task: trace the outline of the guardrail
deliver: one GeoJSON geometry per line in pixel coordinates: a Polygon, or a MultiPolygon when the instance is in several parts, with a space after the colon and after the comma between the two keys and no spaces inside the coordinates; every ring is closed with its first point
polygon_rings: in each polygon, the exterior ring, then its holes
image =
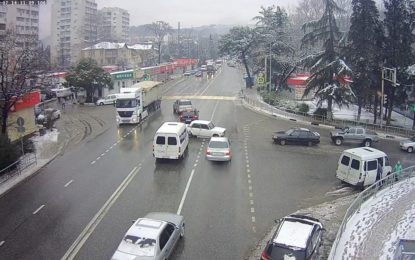
{"type": "Polygon", "coordinates": [[[273,106],[255,98],[252,98],[245,95],[241,95],[242,99],[249,105],[266,111],[272,114],[277,114],[281,116],[285,117],[291,120],[295,121],[299,119],[305,121],[311,121],[312,124],[322,124],[331,125],[338,128],[342,128],[348,126],[361,126],[365,128],[370,130],[384,132],[382,133],[393,135],[397,135],[405,137],[410,137],[415,135],[415,131],[410,129],[398,127],[388,126],[382,126],[362,121],[345,120],[339,119],[335,119],[329,120],[327,117],[315,115],[311,115],[307,113],[304,113],[291,110],[290,109],[280,108],[273,106]]]}
{"type": "Polygon", "coordinates": [[[360,193],[357,197],[351,204],[347,210],[337,233],[335,241],[333,243],[331,251],[328,259],[334,259],[339,241],[344,232],[346,225],[349,220],[355,213],[359,211],[363,203],[380,191],[392,186],[398,182],[405,180],[410,180],[408,179],[415,176],[415,166],[411,166],[402,170],[401,172],[395,172],[376,182],[370,186],[360,193]]]}
{"type": "Polygon", "coordinates": [[[23,156],[17,161],[13,163],[7,167],[1,170],[0,171],[0,184],[2,184],[6,182],[13,177],[17,175],[20,175],[23,170],[27,168],[33,164],[37,164],[37,159],[35,154],[25,154],[27,155],[23,156]]]}

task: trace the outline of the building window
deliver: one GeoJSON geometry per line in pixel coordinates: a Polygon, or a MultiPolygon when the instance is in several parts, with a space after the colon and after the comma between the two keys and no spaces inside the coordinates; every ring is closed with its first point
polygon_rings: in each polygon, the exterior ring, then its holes
{"type": "Polygon", "coordinates": [[[6,24],[0,24],[0,30],[6,30],[6,24]]]}

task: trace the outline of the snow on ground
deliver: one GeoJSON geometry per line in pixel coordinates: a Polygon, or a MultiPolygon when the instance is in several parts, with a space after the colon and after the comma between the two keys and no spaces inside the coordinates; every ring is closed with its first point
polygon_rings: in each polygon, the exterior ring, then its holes
{"type": "Polygon", "coordinates": [[[336,251],[332,251],[334,259],[393,259],[399,238],[410,238],[415,239],[415,223],[414,219],[415,211],[415,206],[413,202],[415,199],[415,178],[404,180],[391,187],[387,187],[365,202],[361,207],[360,212],[356,213],[349,219],[344,232],[339,241],[336,251]]]}
{"type": "Polygon", "coordinates": [[[51,153],[49,153],[49,150],[55,150],[57,145],[58,141],[59,132],[55,129],[51,129],[53,130],[47,130],[47,131],[44,136],[37,135],[31,138],[31,139],[34,144],[37,158],[44,159],[48,159],[51,155],[51,153]]]}

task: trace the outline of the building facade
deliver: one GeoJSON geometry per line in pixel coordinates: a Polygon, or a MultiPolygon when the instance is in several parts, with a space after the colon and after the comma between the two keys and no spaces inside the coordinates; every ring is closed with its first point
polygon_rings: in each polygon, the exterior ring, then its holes
{"type": "Polygon", "coordinates": [[[82,49],[82,58],[90,58],[96,61],[99,66],[109,66],[114,65],[121,69],[130,69],[139,67],[143,67],[144,61],[149,56],[154,57],[148,54],[154,52],[152,45],[148,44],[140,44],[128,45],[124,43],[105,42],[101,42],[90,47],[82,49]]]}
{"type": "Polygon", "coordinates": [[[93,44],[97,41],[97,5],[94,0],[56,0],[52,2],[51,43],[51,56],[52,64],[61,67],[67,67],[78,62],[81,57],[81,50],[84,48],[93,44]]]}
{"type": "Polygon", "coordinates": [[[14,32],[16,36],[16,40],[18,47],[22,48],[32,48],[37,47],[39,36],[39,5],[0,5],[0,37],[9,31],[9,30],[14,32]]]}
{"type": "Polygon", "coordinates": [[[105,7],[98,11],[98,38],[100,42],[106,41],[107,42],[127,42],[129,37],[129,32],[130,20],[128,11],[117,7],[105,7]]]}

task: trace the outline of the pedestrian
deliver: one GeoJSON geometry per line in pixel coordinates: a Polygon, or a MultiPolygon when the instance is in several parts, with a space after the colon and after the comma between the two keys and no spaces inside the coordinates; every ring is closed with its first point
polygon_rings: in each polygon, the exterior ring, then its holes
{"type": "Polygon", "coordinates": [[[66,106],[65,102],[65,98],[63,98],[62,101],[62,110],[65,110],[65,104],[66,106]]]}
{"type": "Polygon", "coordinates": [[[399,180],[402,173],[402,165],[399,160],[395,165],[394,168],[395,180],[398,181],[398,178],[399,180]]]}

